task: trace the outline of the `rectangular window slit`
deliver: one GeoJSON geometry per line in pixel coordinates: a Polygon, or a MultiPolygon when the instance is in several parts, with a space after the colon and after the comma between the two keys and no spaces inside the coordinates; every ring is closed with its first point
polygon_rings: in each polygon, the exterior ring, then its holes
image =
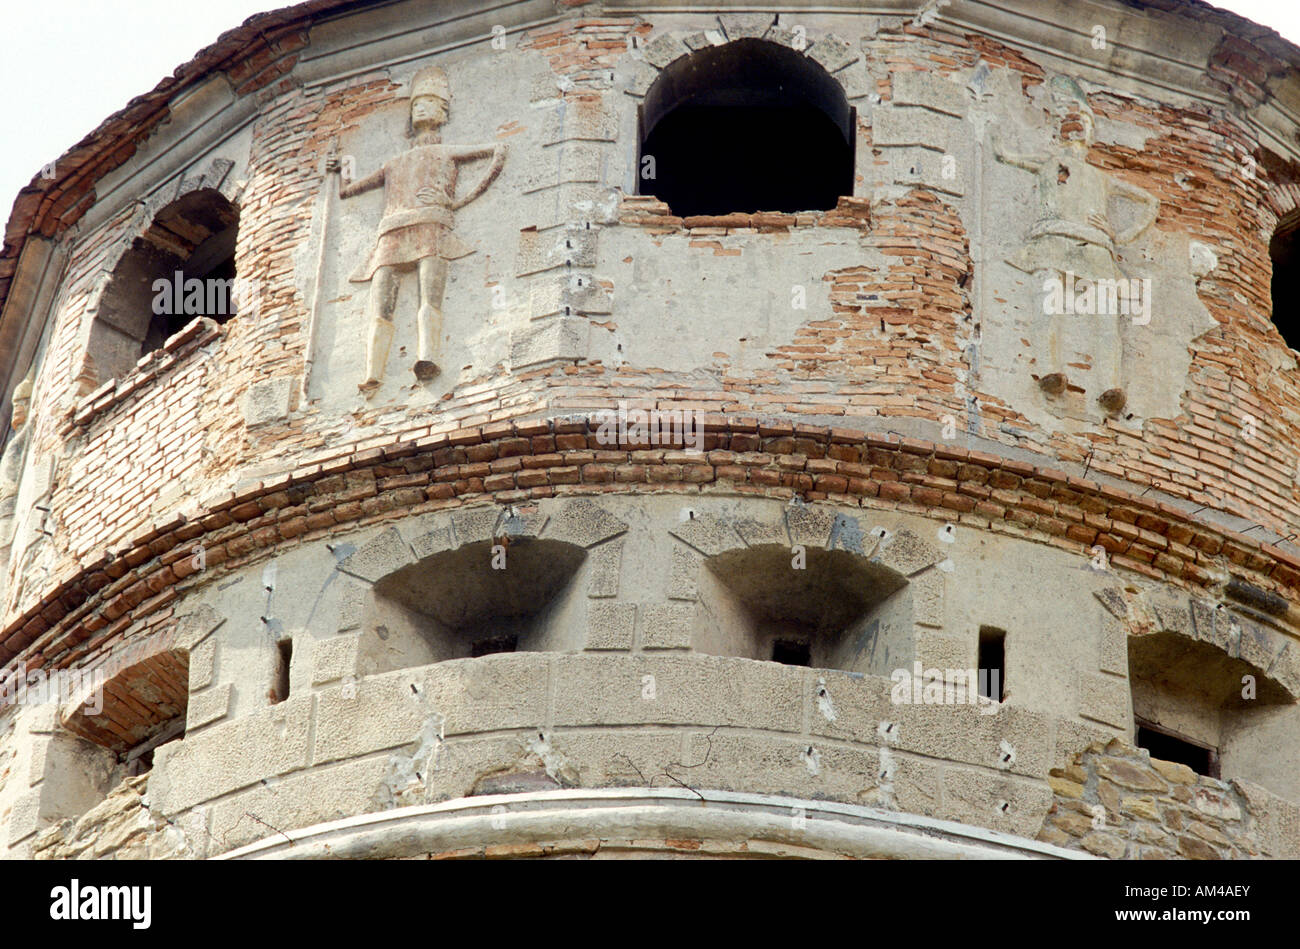
{"type": "Polygon", "coordinates": [[[1005,631],[994,627],[982,626],[979,631],[977,676],[979,693],[983,697],[1001,702],[1005,693],[1005,631]]]}
{"type": "Polygon", "coordinates": [[[270,698],[272,704],[278,704],[288,698],[290,693],[290,674],[292,651],[292,639],[283,639],[276,643],[276,651],[274,677],[270,698]]]}

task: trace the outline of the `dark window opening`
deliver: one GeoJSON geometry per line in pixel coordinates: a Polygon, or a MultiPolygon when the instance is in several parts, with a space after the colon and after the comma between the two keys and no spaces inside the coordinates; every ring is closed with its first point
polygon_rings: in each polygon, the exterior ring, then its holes
{"type": "Polygon", "coordinates": [[[638,194],[654,195],[667,203],[675,215],[686,216],[766,211],[791,213],[835,208],[840,196],[853,195],[856,116],[839,83],[808,57],[783,45],[745,38],[684,57],[664,70],[646,95],[640,114],[640,152],[638,156],[638,194]]]}
{"type": "Polygon", "coordinates": [[[504,635],[478,640],[472,643],[470,656],[474,658],[490,654],[516,651],[517,641],[517,635],[504,635]]]}
{"type": "Polygon", "coordinates": [[[1218,753],[1214,748],[1140,721],[1135,722],[1137,746],[1147,750],[1152,758],[1186,765],[1198,774],[1216,778],[1220,777],[1218,753]]]}
{"type": "Polygon", "coordinates": [[[1005,694],[1005,630],[985,626],[980,628],[978,648],[977,677],[980,696],[1001,702],[1005,694]]]}
{"type": "Polygon", "coordinates": [[[284,639],[276,643],[275,662],[272,687],[269,695],[271,704],[278,704],[288,698],[290,693],[290,675],[292,652],[292,639],[284,639]]]}
{"type": "Polygon", "coordinates": [[[1288,346],[1294,350],[1300,350],[1300,280],[1297,280],[1296,269],[1300,262],[1300,248],[1297,243],[1300,236],[1300,211],[1280,222],[1270,242],[1270,255],[1272,259],[1272,320],[1288,346]]]}
{"type": "Polygon", "coordinates": [[[125,376],[142,356],[159,349],[167,339],[201,316],[223,324],[236,314],[238,301],[235,256],[239,210],[215,189],[201,189],[189,193],[160,209],[148,228],[117,261],[98,306],[87,356],[96,383],[125,376]]]}
{"type": "Polygon", "coordinates": [[[811,666],[811,651],[809,642],[785,640],[776,640],[773,645],[772,660],[780,663],[799,666],[811,666]]]}

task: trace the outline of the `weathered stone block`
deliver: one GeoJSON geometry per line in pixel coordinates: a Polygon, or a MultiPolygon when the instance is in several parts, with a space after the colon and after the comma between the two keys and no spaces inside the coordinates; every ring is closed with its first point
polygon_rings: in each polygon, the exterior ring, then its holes
{"type": "Polygon", "coordinates": [[[873,110],[872,142],[876,147],[895,147],[918,146],[942,152],[948,151],[950,142],[954,137],[953,119],[925,109],[913,107],[879,106],[873,110]]]}
{"type": "Polygon", "coordinates": [[[1042,825],[1052,801],[1052,790],[1043,782],[1031,782],[1009,776],[969,768],[949,767],[943,771],[944,801],[937,816],[1029,837],[1034,836],[1042,825]]]}
{"type": "Polygon", "coordinates": [[[1163,793],[1166,789],[1166,784],[1152,768],[1133,762],[1118,758],[1102,758],[1097,761],[1096,768],[1098,774],[1121,787],[1138,791],[1155,791],[1163,793]]]}
{"type": "Polygon", "coordinates": [[[737,532],[745,543],[752,547],[770,545],[789,547],[790,543],[788,533],[781,522],[763,521],[749,517],[737,518],[734,525],[737,532]]]}
{"type": "Polygon", "coordinates": [[[590,597],[617,597],[619,590],[623,545],[623,541],[619,540],[597,546],[590,551],[587,559],[589,574],[587,594],[590,597]]]}
{"type": "Polygon", "coordinates": [[[891,74],[892,92],[892,103],[897,106],[917,106],[956,117],[962,117],[966,111],[968,99],[964,87],[928,71],[901,71],[891,74]]]}
{"type": "Polygon", "coordinates": [[[528,328],[511,334],[511,363],[517,370],[551,360],[564,360],[584,358],[589,351],[590,325],[585,319],[577,317],[570,318],[552,317],[528,328]]]}
{"type": "Polygon", "coordinates": [[[712,556],[724,551],[738,548],[744,545],[731,522],[711,515],[697,515],[676,524],[670,529],[669,533],[706,556],[712,556]]]}
{"type": "Polygon", "coordinates": [[[214,675],[216,644],[215,640],[206,640],[190,651],[188,668],[189,676],[189,683],[188,687],[191,693],[196,692],[211,684],[214,675]]]}
{"type": "Polygon", "coordinates": [[[588,604],[588,615],[586,649],[613,649],[628,650],[632,649],[637,608],[635,604],[610,601],[599,601],[588,604]]]}
{"type": "Polygon", "coordinates": [[[293,395],[298,379],[289,377],[281,376],[258,381],[249,386],[245,399],[244,414],[246,425],[251,427],[281,420],[290,413],[293,395]]]}
{"type": "Polygon", "coordinates": [[[334,681],[356,673],[359,639],[358,635],[343,635],[312,641],[312,685],[318,685],[334,681]]]}
{"type": "Polygon", "coordinates": [[[692,640],[692,632],[696,608],[693,604],[675,604],[647,606],[643,608],[641,647],[647,649],[667,649],[690,648],[692,640]]]}
{"type": "Polygon", "coordinates": [[[369,585],[346,576],[338,576],[333,583],[338,589],[338,615],[337,630],[341,632],[358,628],[363,623],[371,596],[371,589],[369,585]]]}
{"type": "MultiPolygon", "coordinates": [[[[911,579],[909,584],[912,595],[914,621],[919,625],[940,628],[944,626],[944,601],[945,575],[939,570],[929,569],[911,579]]],[[[927,664],[930,659],[923,659],[927,664]]]]}
{"type": "Polygon", "coordinates": [[[1098,664],[1101,671],[1123,676],[1128,675],[1128,643],[1127,628],[1124,624],[1110,616],[1103,614],[1100,630],[1098,664]]]}
{"type": "Polygon", "coordinates": [[[495,506],[484,506],[454,513],[452,519],[454,536],[453,543],[455,547],[496,539],[502,518],[502,510],[495,506]]]}
{"type": "Polygon", "coordinates": [[[589,547],[619,535],[627,530],[627,524],[596,504],[584,498],[563,503],[552,509],[549,522],[544,532],[544,538],[585,547],[589,547]]]}
{"type": "Polygon", "coordinates": [[[549,228],[545,231],[527,230],[520,233],[518,254],[516,260],[515,275],[521,277],[555,268],[590,270],[597,266],[597,247],[599,228],[566,227],[549,228]]]}
{"type": "Polygon", "coordinates": [[[426,523],[425,528],[410,536],[410,546],[418,559],[422,560],[433,555],[453,548],[450,524],[444,523],[440,526],[430,526],[426,523]]]}
{"type": "Polygon", "coordinates": [[[1126,728],[1131,718],[1130,694],[1127,680],[1102,674],[1082,673],[1078,679],[1080,716],[1119,728],[1126,728]]]}
{"type": "Polygon", "coordinates": [[[696,600],[698,596],[698,572],[701,567],[701,562],[695,553],[685,547],[674,545],[671,550],[670,573],[668,595],[669,599],[688,600],[696,600]]]}
{"type": "Polygon", "coordinates": [[[149,786],[151,802],[165,814],[171,815],[261,780],[306,766],[308,759],[312,696],[292,696],[284,702],[231,721],[219,723],[187,737],[184,741],[165,744],[157,749],[149,786]]]}
{"type": "Polygon", "coordinates": [[[764,13],[754,13],[750,14],[720,14],[718,20],[726,36],[727,40],[732,41],[743,38],[762,38],[769,28],[775,24],[776,19],[775,15],[764,13]]]}
{"type": "Polygon", "coordinates": [[[191,696],[187,707],[186,726],[187,735],[204,726],[221,719],[228,715],[231,698],[232,685],[227,683],[191,696]]]}
{"type": "Polygon", "coordinates": [[[827,546],[835,516],[833,511],[824,507],[800,503],[787,505],[784,510],[784,517],[790,543],[823,548],[827,546]]]}
{"type": "Polygon", "coordinates": [[[877,552],[871,559],[904,575],[909,576],[945,558],[936,547],[923,541],[909,530],[903,529],[887,537],[881,544],[877,552]]]}
{"type": "Polygon", "coordinates": [[[373,583],[415,561],[410,547],[396,528],[387,528],[338,565],[340,570],[373,583]]]}
{"type": "Polygon", "coordinates": [[[854,45],[832,33],[828,33],[814,42],[808,52],[809,57],[817,62],[828,72],[833,73],[857,61],[862,56],[854,45]]]}
{"type": "Polygon", "coordinates": [[[644,724],[669,724],[732,725],[781,731],[798,731],[802,726],[803,693],[801,682],[806,670],[770,663],[707,656],[651,655],[621,656],[586,655],[556,657],[553,664],[556,726],[644,724]]]}
{"type": "Polygon", "coordinates": [[[679,36],[669,33],[661,33],[644,47],[643,54],[645,61],[656,68],[662,69],[678,58],[689,54],[690,50],[679,36]]]}
{"type": "Polygon", "coordinates": [[[212,607],[206,604],[202,604],[192,612],[178,618],[176,635],[174,641],[175,647],[182,650],[191,650],[207,636],[218,628],[225,622],[225,618],[212,607]]]}

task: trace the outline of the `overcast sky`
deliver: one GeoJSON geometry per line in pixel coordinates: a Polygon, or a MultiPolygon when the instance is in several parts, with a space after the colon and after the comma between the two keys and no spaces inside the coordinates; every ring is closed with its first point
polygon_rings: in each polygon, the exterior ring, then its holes
{"type": "MultiPolygon", "coordinates": [[[[0,222],[7,220],[16,194],[47,162],[52,161],[134,97],[145,92],[202,48],[253,14],[287,5],[286,0],[59,0],[6,4],[0,40],[0,88],[6,89],[6,143],[0,151],[0,222]]],[[[1221,0],[1216,4],[1271,27],[1300,44],[1300,3],[1295,0],[1221,0]]]]}

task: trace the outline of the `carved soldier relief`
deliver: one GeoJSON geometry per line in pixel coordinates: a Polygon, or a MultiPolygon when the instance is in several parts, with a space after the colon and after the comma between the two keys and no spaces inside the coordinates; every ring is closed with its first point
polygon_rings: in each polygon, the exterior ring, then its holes
{"type": "Polygon", "coordinates": [[[0,459],[0,599],[7,590],[9,569],[12,558],[17,518],[17,505],[32,429],[28,415],[35,373],[35,364],[16,388],[12,397],[11,436],[0,459]]]}
{"type": "Polygon", "coordinates": [[[1072,79],[1057,75],[1049,84],[1052,110],[1059,123],[1054,148],[1041,154],[1018,154],[1005,149],[995,134],[994,151],[999,161],[1035,173],[1039,214],[1022,247],[1006,259],[1008,264],[1035,277],[1033,287],[1042,289],[1051,363],[1039,382],[1048,393],[1057,394],[1067,386],[1073,344],[1081,343],[1097,355],[1095,376],[1106,391],[1092,394],[1109,410],[1118,411],[1125,403],[1120,374],[1122,360],[1118,320],[1130,317],[1141,302],[1142,285],[1129,279],[1116,260],[1116,247],[1136,241],[1156,219],[1159,203],[1151,194],[1088,163],[1087,155],[1094,138],[1095,118],[1082,90],[1072,79]],[[1131,202],[1137,209],[1130,225],[1121,228],[1112,218],[1113,198],[1131,202]],[[1121,312],[1109,312],[1101,303],[1117,299],[1121,312]],[[1076,299],[1093,301],[1090,306],[1075,308],[1076,299]],[[1097,345],[1098,337],[1112,345],[1097,345]]]}
{"type": "Polygon", "coordinates": [[[350,278],[353,283],[371,283],[367,312],[366,377],[358,386],[368,396],[377,390],[383,379],[394,332],[394,315],[401,275],[412,270],[417,273],[419,297],[414,375],[423,383],[438,374],[437,345],[442,325],[442,304],[449,262],[474,252],[454,234],[454,211],[479,197],[499,175],[506,157],[505,145],[493,143],[458,146],[442,144],[440,130],[448,119],[449,89],[445,71],[435,66],[417,72],[411,88],[410,121],[415,144],[368,176],[340,186],[339,197],[348,198],[382,186],[385,192],[385,208],[370,256],[350,278]],[[460,164],[490,157],[492,161],[480,179],[460,198],[455,197],[460,164]]]}

